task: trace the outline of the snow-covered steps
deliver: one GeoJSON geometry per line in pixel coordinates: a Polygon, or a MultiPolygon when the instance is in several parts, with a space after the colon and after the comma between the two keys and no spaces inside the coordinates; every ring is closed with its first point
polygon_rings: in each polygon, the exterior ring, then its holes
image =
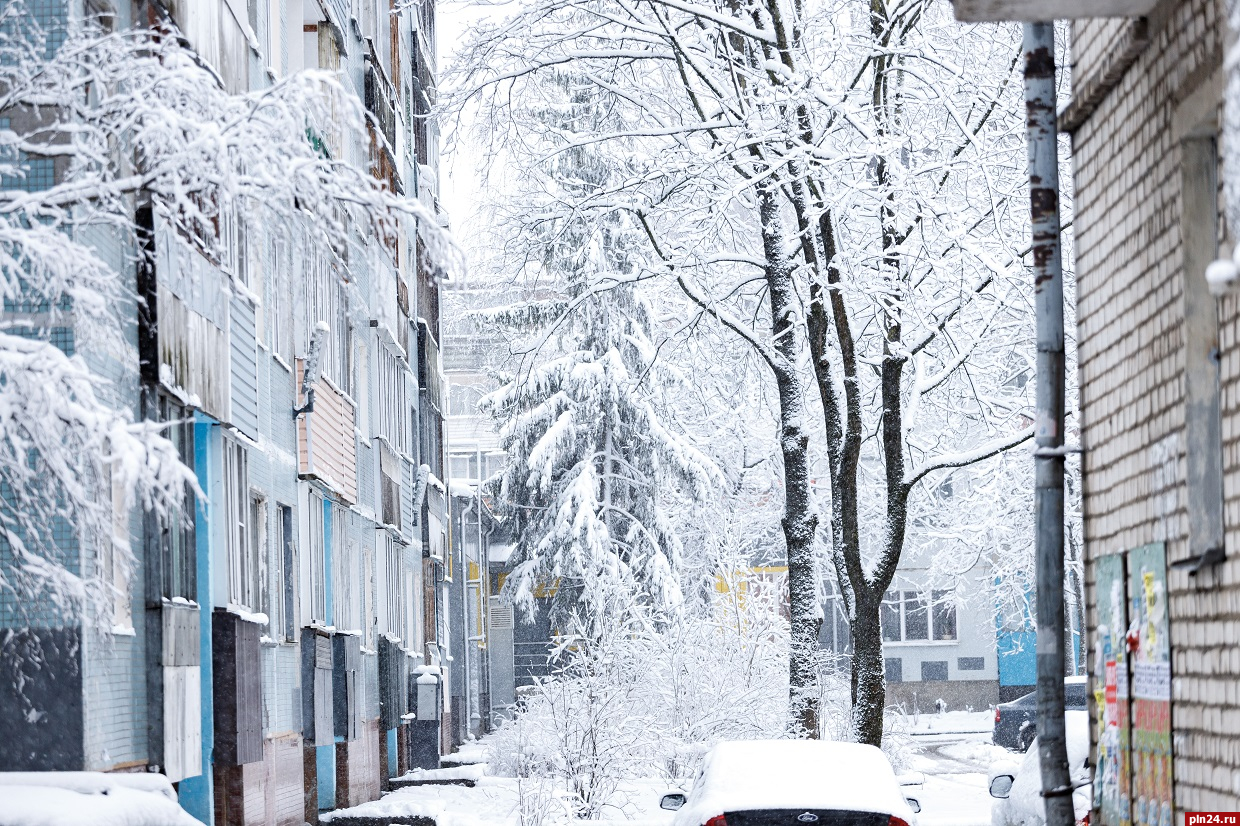
{"type": "Polygon", "coordinates": [[[390,784],[393,789],[422,786],[441,785],[458,785],[472,788],[487,772],[486,763],[471,763],[430,770],[415,769],[399,777],[391,779],[390,784]]]}
{"type": "Polygon", "coordinates": [[[397,813],[391,814],[379,814],[369,815],[356,813],[349,809],[320,814],[319,820],[321,824],[329,823],[333,826],[436,826],[436,820],[432,818],[397,813]]]}
{"type": "Polygon", "coordinates": [[[460,746],[457,752],[440,757],[440,766],[444,767],[487,763],[490,758],[490,748],[480,743],[465,743],[460,746]]]}
{"type": "Polygon", "coordinates": [[[378,800],[320,815],[320,823],[324,826],[385,826],[392,823],[401,826],[517,826],[516,820],[519,798],[516,779],[481,777],[477,788],[454,785],[431,785],[399,788],[389,792],[378,800]]]}

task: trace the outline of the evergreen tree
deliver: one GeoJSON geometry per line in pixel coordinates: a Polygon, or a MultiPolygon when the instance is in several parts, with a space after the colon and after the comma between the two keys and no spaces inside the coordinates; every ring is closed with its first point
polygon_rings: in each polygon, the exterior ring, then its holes
{"type": "MultiPolygon", "coordinates": [[[[497,485],[501,506],[512,522],[517,547],[505,594],[517,605],[532,612],[536,595],[552,595],[556,618],[590,635],[605,618],[619,616],[635,601],[666,611],[681,602],[676,567],[680,546],[667,508],[671,502],[700,498],[715,473],[712,464],[660,418],[661,400],[678,377],[658,361],[651,313],[641,295],[639,245],[629,214],[618,209],[603,221],[563,215],[527,228],[527,258],[537,261],[539,297],[497,311],[493,319],[528,336],[528,354],[512,379],[482,402],[500,424],[501,442],[510,459],[497,485]]],[[[606,194],[620,176],[634,173],[627,160],[573,142],[574,134],[598,129],[610,110],[596,87],[569,74],[558,74],[533,115],[547,124],[546,134],[559,143],[546,162],[530,170],[531,184],[526,189],[557,201],[606,194]]]]}

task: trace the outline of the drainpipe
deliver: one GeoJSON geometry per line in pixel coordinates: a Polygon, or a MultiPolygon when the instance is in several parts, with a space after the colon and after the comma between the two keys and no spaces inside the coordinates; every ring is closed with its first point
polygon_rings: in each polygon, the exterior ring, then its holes
{"type": "Polygon", "coordinates": [[[1072,826],[1075,822],[1070,774],[1066,751],[1064,708],[1065,653],[1064,648],[1064,461],[1065,361],[1057,140],[1054,29],[1051,21],[1024,24],[1025,84],[1032,234],[1033,271],[1036,295],[1037,354],[1035,445],[1035,467],[1037,663],[1037,722],[1042,788],[1047,826],[1072,826]]]}

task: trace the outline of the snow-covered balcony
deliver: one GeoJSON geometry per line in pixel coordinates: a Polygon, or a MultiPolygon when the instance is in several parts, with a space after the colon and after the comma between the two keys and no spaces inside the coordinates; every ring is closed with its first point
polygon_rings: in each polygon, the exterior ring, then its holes
{"type": "MultiPolygon", "coordinates": [[[[322,377],[315,386],[315,405],[313,410],[301,416],[298,421],[299,474],[304,478],[315,478],[322,481],[349,503],[357,502],[357,489],[355,415],[355,402],[339,392],[329,380],[322,377]]],[[[298,359],[296,365],[300,405],[306,403],[301,386],[305,361],[298,359]]]]}
{"type": "Polygon", "coordinates": [[[1150,13],[1157,4],[1157,0],[952,0],[955,14],[958,20],[969,22],[1000,21],[1047,21],[1051,20],[1108,17],[1139,17],[1150,13]]]}

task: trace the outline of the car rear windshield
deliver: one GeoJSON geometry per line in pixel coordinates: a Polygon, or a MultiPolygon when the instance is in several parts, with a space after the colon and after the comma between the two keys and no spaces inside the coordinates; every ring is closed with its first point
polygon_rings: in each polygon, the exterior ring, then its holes
{"type": "Polygon", "coordinates": [[[725,818],[727,826],[886,826],[889,822],[889,815],[880,813],[839,810],[797,810],[772,810],[726,813],[725,818]]]}

